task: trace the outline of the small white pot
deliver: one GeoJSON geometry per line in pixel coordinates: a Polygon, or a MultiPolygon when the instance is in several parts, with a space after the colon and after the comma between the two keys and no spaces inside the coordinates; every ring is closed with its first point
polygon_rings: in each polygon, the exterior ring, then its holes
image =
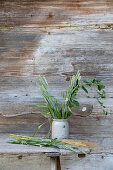
{"type": "Polygon", "coordinates": [[[61,139],[65,139],[69,137],[69,125],[67,119],[53,119],[52,124],[52,138],[56,138],[60,140],[61,139]]]}

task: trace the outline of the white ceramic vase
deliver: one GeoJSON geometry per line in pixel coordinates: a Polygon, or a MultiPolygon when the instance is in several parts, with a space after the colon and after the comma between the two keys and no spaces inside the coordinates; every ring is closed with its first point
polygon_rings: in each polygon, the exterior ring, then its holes
{"type": "Polygon", "coordinates": [[[69,136],[69,125],[67,119],[53,119],[52,124],[52,138],[56,138],[60,140],[61,139],[67,139],[69,136]]]}

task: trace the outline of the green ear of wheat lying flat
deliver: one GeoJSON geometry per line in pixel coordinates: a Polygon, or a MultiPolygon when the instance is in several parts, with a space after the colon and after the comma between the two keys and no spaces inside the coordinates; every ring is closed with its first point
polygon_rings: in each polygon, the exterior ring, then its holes
{"type": "Polygon", "coordinates": [[[71,108],[75,106],[77,107],[80,105],[78,101],[77,100],[77,95],[79,91],[79,89],[81,89],[86,93],[88,93],[88,91],[87,87],[90,87],[95,86],[97,89],[97,98],[98,102],[102,109],[104,114],[107,115],[107,110],[106,112],[105,107],[102,102],[101,99],[106,98],[106,95],[104,90],[105,86],[103,85],[101,81],[94,79],[90,79],[83,81],[79,71],[78,71],[76,75],[73,75],[69,83],[69,86],[67,91],[63,92],[62,91],[62,95],[63,101],[61,101],[51,95],[48,91],[48,85],[47,80],[43,77],[40,76],[39,78],[40,82],[40,85],[37,85],[40,90],[41,93],[46,103],[46,104],[41,103],[41,104],[28,105],[28,106],[33,107],[46,108],[46,112],[42,113],[44,114],[48,114],[49,115],[51,119],[66,119],[70,116],[72,115],[71,108]]]}
{"type": "Polygon", "coordinates": [[[26,136],[14,135],[13,134],[9,136],[13,139],[8,139],[7,143],[8,141],[8,143],[17,144],[31,145],[35,146],[39,146],[55,148],[64,149],[76,152],[79,151],[84,154],[86,154],[81,148],[75,145],[66,144],[56,139],[49,139],[45,138],[33,137],[26,136]]]}

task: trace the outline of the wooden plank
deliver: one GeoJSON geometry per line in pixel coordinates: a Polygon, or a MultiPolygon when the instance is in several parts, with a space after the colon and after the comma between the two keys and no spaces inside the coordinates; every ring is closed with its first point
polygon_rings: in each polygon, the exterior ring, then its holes
{"type": "Polygon", "coordinates": [[[61,170],[60,159],[59,157],[52,157],[50,158],[51,164],[51,170],[61,170]]]}
{"type": "Polygon", "coordinates": [[[51,166],[51,170],[61,170],[60,157],[60,153],[56,152],[54,153],[49,153],[45,154],[48,156],[46,157],[50,157],[51,166]]]}
{"type": "MultiPolygon", "coordinates": [[[[80,158],[75,154],[68,156],[61,156],[61,161],[62,169],[77,170],[80,168],[82,170],[86,170],[92,168],[92,170],[102,170],[104,169],[111,170],[113,166],[113,161],[112,163],[113,157],[113,155],[109,153],[101,153],[99,154],[89,154],[85,157],[84,158],[80,158]]],[[[50,170],[50,161],[48,157],[47,158],[45,154],[41,154],[42,153],[38,154],[0,154],[0,165],[1,169],[7,170],[11,170],[16,168],[18,170],[21,168],[22,170],[26,170],[26,169],[30,170],[31,169],[35,170],[36,168],[39,169],[45,169],[50,170]]]]}
{"type": "MultiPolygon", "coordinates": [[[[113,23],[113,4],[112,0],[87,0],[74,1],[60,0],[49,0],[45,1],[27,0],[16,1],[12,0],[1,0],[0,3],[0,115],[0,133],[5,132],[32,135],[39,124],[46,120],[36,112],[40,113],[40,110],[25,107],[26,104],[34,103],[42,99],[39,91],[36,86],[39,74],[46,76],[50,87],[51,93],[61,99],[61,91],[67,89],[68,81],[71,77],[79,69],[84,79],[94,77],[102,81],[106,86],[107,98],[105,104],[109,110],[113,108],[113,79],[112,81],[113,73],[113,23]],[[7,118],[1,116],[3,115],[7,116],[7,118]],[[15,115],[21,115],[18,117],[15,115]]],[[[113,117],[110,113],[106,118],[102,113],[101,108],[97,105],[95,93],[94,89],[89,91],[88,97],[84,95],[82,91],[80,91],[79,100],[82,104],[89,104],[89,110],[94,104],[93,113],[87,118],[74,116],[82,111],[74,109],[72,118],[70,118],[70,138],[82,139],[95,142],[99,144],[99,148],[93,149],[91,154],[84,158],[80,158],[75,156],[65,157],[60,158],[63,169],[69,169],[74,170],[78,169],[85,170],[90,169],[94,170],[113,169],[112,158],[113,149],[112,145],[113,141],[112,137],[113,135],[112,131],[113,117]]],[[[29,154],[25,156],[17,155],[0,155],[1,168],[7,170],[18,169],[37,169],[50,169],[48,158],[35,155],[30,156],[29,154]]],[[[49,129],[48,125],[39,130],[39,135],[45,136],[49,129]]]]}

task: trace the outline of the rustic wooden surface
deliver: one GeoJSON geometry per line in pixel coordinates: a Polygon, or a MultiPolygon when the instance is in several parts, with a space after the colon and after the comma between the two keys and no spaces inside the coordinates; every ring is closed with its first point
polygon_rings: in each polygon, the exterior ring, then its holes
{"type": "MultiPolygon", "coordinates": [[[[77,112],[75,108],[72,119],[70,118],[70,138],[82,139],[95,142],[99,144],[99,148],[93,150],[91,155],[86,158],[85,157],[81,164],[81,158],[77,159],[70,157],[63,159],[64,169],[68,168],[69,169],[74,170],[78,168],[82,170],[91,169],[98,170],[105,169],[109,170],[113,167],[112,163],[113,157],[112,158],[113,149],[112,145],[113,141],[113,131],[112,127],[113,121],[113,113],[109,110],[113,109],[113,0],[81,0],[77,1],[57,0],[42,0],[38,1],[34,0],[0,0],[0,115],[0,133],[11,133],[28,134],[32,135],[37,126],[47,119],[40,116],[40,110],[25,107],[26,104],[34,103],[38,100],[42,100],[41,95],[36,86],[36,82],[38,82],[38,74],[46,76],[50,86],[51,93],[61,99],[61,91],[66,89],[68,85],[68,81],[73,74],[75,74],[79,68],[84,79],[92,77],[99,79],[106,85],[107,98],[104,102],[110,112],[107,117],[103,115],[101,109],[98,105],[96,100],[95,91],[90,91],[87,97],[81,90],[79,96],[79,101],[83,104],[87,104],[89,110],[94,106],[92,114],[87,118],[76,116],[77,112]],[[104,166],[103,161],[107,163],[104,166]]],[[[40,130],[40,135],[45,135],[49,129],[48,125],[40,130]]],[[[10,163],[10,159],[6,158],[0,158],[1,162],[7,159],[10,163]]],[[[42,169],[46,165],[40,165],[42,169]]],[[[19,164],[17,159],[15,165],[19,164]]],[[[32,170],[34,167],[32,163],[32,170]]]]}
{"type": "MultiPolygon", "coordinates": [[[[64,155],[82,154],[79,150],[76,150],[75,152],[68,150],[55,148],[45,147],[33,146],[29,145],[11,144],[7,142],[10,138],[11,139],[9,135],[7,134],[1,134],[0,139],[0,154],[39,154],[44,153],[45,155],[45,152],[48,157],[52,157],[53,154],[55,156],[53,157],[63,155],[66,156],[64,155]],[[56,152],[56,156],[55,154],[56,152]],[[59,152],[59,155],[58,154],[59,152]]],[[[90,149],[86,148],[83,149],[83,151],[87,152],[85,153],[90,153],[90,149]]]]}
{"type": "MultiPolygon", "coordinates": [[[[98,154],[92,155],[88,155],[84,158],[80,158],[76,155],[68,156],[62,156],[61,159],[61,165],[63,170],[69,169],[70,170],[78,170],[78,169],[82,170],[86,170],[91,168],[93,170],[112,170],[113,164],[113,155],[111,154],[98,154]]],[[[17,154],[11,155],[7,155],[3,154],[5,155],[0,155],[0,159],[1,163],[0,166],[1,170],[11,170],[16,168],[18,170],[22,169],[23,170],[32,170],[30,169],[37,170],[41,169],[46,170],[44,169],[50,170],[50,159],[43,154],[35,154],[29,155],[31,154],[15,155],[17,154]]]]}

